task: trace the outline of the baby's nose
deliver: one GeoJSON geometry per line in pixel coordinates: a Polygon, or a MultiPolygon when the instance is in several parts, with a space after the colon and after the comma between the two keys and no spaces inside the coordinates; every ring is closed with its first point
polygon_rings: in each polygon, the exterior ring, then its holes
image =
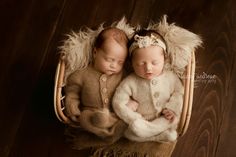
{"type": "Polygon", "coordinates": [[[145,68],[146,71],[151,71],[152,69],[152,68],[151,64],[146,64],[146,68],[145,66],[146,70],[145,68]]]}
{"type": "Polygon", "coordinates": [[[117,67],[117,63],[116,62],[112,62],[110,65],[111,68],[116,68],[117,67]]]}

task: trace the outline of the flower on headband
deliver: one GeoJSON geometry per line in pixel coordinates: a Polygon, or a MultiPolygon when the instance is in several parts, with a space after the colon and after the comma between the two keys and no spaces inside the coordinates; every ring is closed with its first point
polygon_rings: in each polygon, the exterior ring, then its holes
{"type": "Polygon", "coordinates": [[[166,51],[166,47],[165,43],[152,34],[150,35],[152,36],[140,36],[136,34],[134,37],[134,40],[129,49],[130,54],[131,53],[137,48],[145,48],[151,46],[158,46],[162,48],[163,48],[164,51],[166,51]]]}
{"type": "Polygon", "coordinates": [[[134,38],[135,42],[137,42],[138,47],[141,48],[150,46],[153,42],[153,38],[151,38],[148,36],[143,36],[135,35],[134,38]]]}

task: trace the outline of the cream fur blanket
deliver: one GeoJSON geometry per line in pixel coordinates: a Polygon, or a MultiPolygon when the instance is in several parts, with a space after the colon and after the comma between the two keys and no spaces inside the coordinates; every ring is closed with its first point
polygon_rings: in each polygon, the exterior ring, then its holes
{"type": "MultiPolygon", "coordinates": [[[[155,22],[151,22],[146,29],[151,29],[155,30],[161,34],[164,38],[167,43],[167,51],[169,56],[170,62],[170,68],[174,71],[179,75],[183,74],[186,66],[187,65],[192,53],[194,52],[197,47],[201,46],[202,42],[201,38],[197,35],[185,29],[178,26],[174,23],[169,24],[167,21],[167,17],[168,16],[164,15],[161,21],[156,23],[155,22]]],[[[60,53],[65,55],[66,66],[65,79],[66,81],[67,76],[76,70],[87,67],[91,61],[92,57],[92,50],[95,39],[97,36],[104,28],[103,23],[95,30],[88,28],[75,32],[72,31],[70,34],[67,34],[67,38],[63,41],[63,44],[59,47],[60,53]]],[[[127,34],[130,39],[134,31],[141,27],[134,27],[127,23],[126,18],[122,18],[120,21],[112,23],[110,26],[118,28],[122,30],[127,34]]]]}

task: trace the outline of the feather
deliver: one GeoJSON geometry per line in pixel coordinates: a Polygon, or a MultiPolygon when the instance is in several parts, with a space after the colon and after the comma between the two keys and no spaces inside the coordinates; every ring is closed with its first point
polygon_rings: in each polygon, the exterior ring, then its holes
{"type": "Polygon", "coordinates": [[[127,22],[127,20],[124,16],[120,21],[116,22],[114,22],[111,26],[115,27],[124,31],[127,35],[129,39],[133,36],[134,31],[134,27],[130,26],[127,22]]]}

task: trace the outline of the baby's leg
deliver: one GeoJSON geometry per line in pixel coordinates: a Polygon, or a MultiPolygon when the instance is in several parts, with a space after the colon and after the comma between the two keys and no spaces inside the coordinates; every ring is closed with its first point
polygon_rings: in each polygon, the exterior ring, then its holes
{"type": "MultiPolygon", "coordinates": [[[[92,119],[94,118],[94,113],[96,113],[96,111],[86,110],[85,110],[81,112],[80,119],[80,124],[82,128],[101,137],[105,137],[113,135],[113,134],[110,130],[110,128],[108,128],[104,127],[104,124],[102,128],[100,125],[98,128],[98,125],[94,123],[92,119]]],[[[103,122],[99,123],[102,124],[102,123],[103,122]]],[[[107,120],[106,117],[105,119],[107,120]]]]}
{"type": "Polygon", "coordinates": [[[142,142],[150,141],[157,142],[171,142],[176,140],[178,135],[176,131],[177,130],[171,130],[169,129],[165,131],[158,135],[153,136],[149,137],[142,137],[138,136],[135,134],[130,130],[126,130],[125,135],[125,137],[133,141],[142,142]]]}
{"type": "Polygon", "coordinates": [[[151,136],[149,140],[151,141],[166,142],[172,142],[176,140],[178,136],[177,131],[172,129],[169,129],[165,131],[158,135],[152,137],[151,136]]]}
{"type": "Polygon", "coordinates": [[[131,130],[129,129],[127,129],[124,134],[124,136],[128,139],[132,141],[141,142],[145,142],[146,140],[146,138],[138,136],[131,130]]]}
{"type": "Polygon", "coordinates": [[[150,122],[143,119],[138,119],[133,122],[129,127],[137,136],[147,138],[147,137],[151,137],[157,135],[166,130],[170,128],[171,124],[170,122],[163,117],[162,117],[155,119],[156,120],[150,122]]]}

